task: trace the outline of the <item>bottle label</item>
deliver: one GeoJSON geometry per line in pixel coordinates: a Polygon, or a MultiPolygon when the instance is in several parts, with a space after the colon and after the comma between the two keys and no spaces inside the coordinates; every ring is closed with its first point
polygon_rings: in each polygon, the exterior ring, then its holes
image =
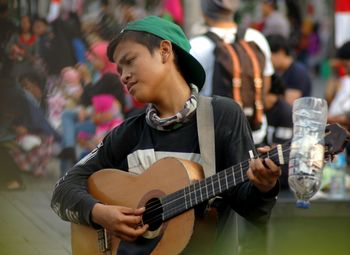
{"type": "Polygon", "coordinates": [[[323,167],[324,163],[324,150],[325,152],[324,146],[320,144],[315,144],[317,145],[314,145],[310,152],[310,165],[313,170],[321,171],[323,167]]]}
{"type": "Polygon", "coordinates": [[[299,139],[293,142],[291,146],[290,158],[289,165],[289,174],[305,173],[310,174],[321,174],[324,162],[324,152],[325,150],[323,145],[316,142],[314,138],[308,137],[304,137],[303,139],[299,139]]]}

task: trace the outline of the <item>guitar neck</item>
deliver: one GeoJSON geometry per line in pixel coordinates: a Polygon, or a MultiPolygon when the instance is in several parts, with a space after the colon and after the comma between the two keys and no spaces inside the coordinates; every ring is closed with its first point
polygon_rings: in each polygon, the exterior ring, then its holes
{"type": "MultiPolygon", "coordinates": [[[[246,173],[249,167],[249,159],[238,164],[221,171],[218,173],[202,180],[194,183],[182,189],[161,198],[161,201],[163,205],[163,213],[162,217],[164,221],[192,208],[197,205],[216,196],[245,181],[248,179],[246,173]]],[[[283,165],[288,163],[289,159],[289,154],[290,142],[278,146],[266,153],[258,156],[261,158],[270,158],[276,165],[283,165]]]]}

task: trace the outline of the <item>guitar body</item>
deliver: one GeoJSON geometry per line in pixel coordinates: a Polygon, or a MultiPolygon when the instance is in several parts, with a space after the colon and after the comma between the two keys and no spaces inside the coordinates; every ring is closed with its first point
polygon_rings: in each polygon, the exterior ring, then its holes
{"type": "MultiPolygon", "coordinates": [[[[141,175],[133,175],[127,172],[111,169],[107,169],[98,171],[91,176],[88,181],[88,189],[91,194],[105,204],[114,205],[120,205],[135,208],[143,207],[151,198],[158,198],[168,194],[172,193],[189,185],[194,181],[200,180],[204,178],[203,171],[200,165],[190,161],[171,158],[166,158],[158,161],[154,164],[141,175]]],[[[162,237],[150,254],[178,254],[182,252],[189,242],[192,236],[195,222],[194,208],[187,211],[161,224],[157,230],[147,231],[146,235],[148,239],[157,238],[162,237]]],[[[72,238],[72,253],[75,255],[92,255],[101,254],[98,247],[98,238],[97,231],[92,228],[76,224],[72,224],[71,228],[72,238]]],[[[121,240],[113,236],[111,239],[111,254],[116,254],[121,240]]]]}

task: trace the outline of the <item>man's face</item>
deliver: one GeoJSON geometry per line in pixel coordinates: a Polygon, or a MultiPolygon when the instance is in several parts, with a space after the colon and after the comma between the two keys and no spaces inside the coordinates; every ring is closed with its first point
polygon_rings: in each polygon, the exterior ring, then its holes
{"type": "Polygon", "coordinates": [[[120,74],[122,83],[126,86],[130,94],[138,101],[144,103],[153,103],[160,99],[163,87],[162,84],[167,73],[166,68],[163,62],[160,49],[155,49],[152,54],[146,47],[138,43],[131,41],[123,41],[117,46],[114,53],[114,60],[118,67],[118,71],[120,74]]]}
{"type": "Polygon", "coordinates": [[[45,23],[41,21],[38,20],[34,22],[33,26],[33,30],[34,34],[37,34],[35,35],[40,36],[46,33],[47,29],[47,27],[45,23]]]}
{"type": "Polygon", "coordinates": [[[31,27],[31,22],[28,16],[23,16],[21,19],[21,28],[23,32],[29,32],[31,27]]]}
{"type": "Polygon", "coordinates": [[[271,11],[271,7],[270,4],[264,2],[262,3],[261,4],[261,12],[263,16],[263,17],[267,17],[271,11]]]}
{"type": "Polygon", "coordinates": [[[282,64],[284,59],[286,56],[285,52],[282,50],[280,50],[276,52],[271,52],[271,60],[273,65],[276,70],[279,70],[281,68],[281,64],[282,64]]]}

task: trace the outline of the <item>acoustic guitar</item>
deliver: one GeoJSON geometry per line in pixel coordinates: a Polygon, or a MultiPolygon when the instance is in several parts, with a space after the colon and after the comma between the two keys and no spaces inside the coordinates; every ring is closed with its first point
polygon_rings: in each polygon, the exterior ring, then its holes
{"type": "MultiPolygon", "coordinates": [[[[87,226],[71,224],[72,242],[72,255],[123,254],[179,254],[190,245],[200,232],[215,235],[215,230],[201,231],[195,220],[194,207],[224,192],[238,184],[248,179],[246,172],[249,167],[249,160],[240,163],[207,178],[204,178],[203,170],[199,164],[189,161],[169,157],[160,160],[155,163],[141,175],[133,175],[127,172],[114,169],[105,169],[95,172],[88,180],[88,189],[91,195],[106,204],[115,205],[121,205],[133,208],[147,207],[142,219],[144,224],[149,224],[149,229],[143,237],[139,238],[134,242],[126,242],[108,234],[106,230],[96,230],[87,226]]],[[[325,159],[328,160],[344,149],[349,137],[347,131],[337,124],[327,125],[325,139],[325,159]]],[[[277,146],[265,154],[259,155],[260,158],[269,158],[279,165],[288,164],[290,148],[290,142],[277,146]]],[[[206,237],[202,243],[208,243],[215,238],[206,237]]]]}

